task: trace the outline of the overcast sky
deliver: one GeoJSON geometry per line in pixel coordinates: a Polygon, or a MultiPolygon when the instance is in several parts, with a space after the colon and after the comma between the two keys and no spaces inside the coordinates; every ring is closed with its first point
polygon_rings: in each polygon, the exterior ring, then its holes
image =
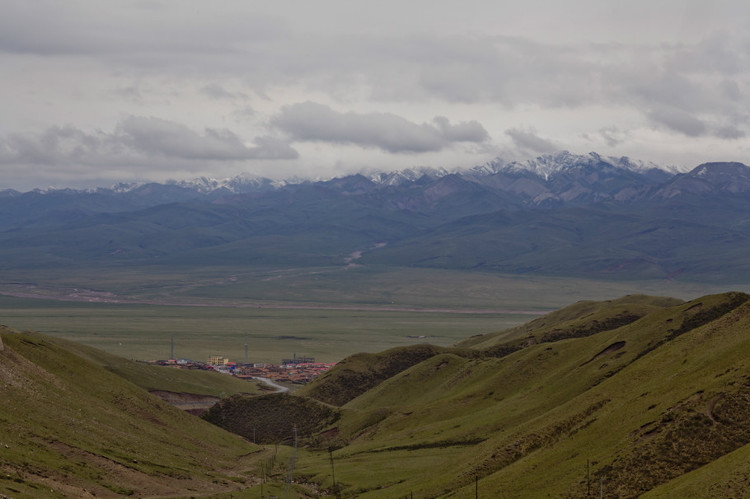
{"type": "Polygon", "coordinates": [[[325,177],[370,169],[391,170],[417,166],[470,167],[496,158],[523,159],[558,151],[625,156],[688,169],[704,161],[750,161],[750,1],[619,0],[431,1],[424,0],[204,1],[0,0],[0,188],[108,185],[116,181],[186,179],[199,176],[228,177],[243,173],[272,177],[325,177]]]}

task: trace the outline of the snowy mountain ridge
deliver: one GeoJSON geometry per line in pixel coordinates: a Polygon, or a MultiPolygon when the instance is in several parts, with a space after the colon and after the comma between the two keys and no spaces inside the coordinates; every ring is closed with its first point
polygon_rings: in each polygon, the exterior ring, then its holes
{"type": "MultiPolygon", "coordinates": [[[[606,157],[593,152],[583,155],[572,154],[566,150],[558,153],[539,156],[535,158],[519,161],[507,161],[499,157],[487,163],[469,168],[415,167],[401,170],[361,173],[374,184],[385,186],[398,186],[416,181],[422,178],[435,179],[454,174],[478,178],[504,173],[514,175],[530,174],[546,182],[561,174],[583,168],[606,170],[623,170],[643,175],[657,173],[663,176],[672,176],[684,172],[676,167],[659,165],[653,162],[636,160],[626,157],[606,157]]],[[[274,180],[244,172],[236,176],[224,179],[203,176],[188,180],[169,180],[160,185],[178,188],[205,195],[216,194],[241,194],[273,190],[292,185],[329,180],[332,179],[294,177],[280,180],[274,180]]],[[[41,194],[64,191],[93,193],[106,191],[121,194],[133,192],[158,183],[154,182],[141,182],[125,183],[121,182],[108,187],[85,189],[55,188],[36,189],[33,191],[41,194]]]]}
{"type": "Polygon", "coordinates": [[[671,175],[682,173],[677,167],[659,165],[649,161],[634,160],[627,157],[604,157],[595,152],[591,152],[585,155],[573,154],[567,151],[562,151],[558,153],[545,155],[523,161],[506,162],[500,158],[481,166],[475,167],[470,171],[482,175],[501,173],[521,173],[528,172],[547,180],[560,173],[579,167],[604,167],[608,166],[641,174],[653,171],[662,171],[671,175]]]}

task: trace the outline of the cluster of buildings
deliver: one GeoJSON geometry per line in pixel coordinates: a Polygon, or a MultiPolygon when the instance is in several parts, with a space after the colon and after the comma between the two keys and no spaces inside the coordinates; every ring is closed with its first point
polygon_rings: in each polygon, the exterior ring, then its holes
{"type": "Polygon", "coordinates": [[[295,354],[292,359],[283,359],[281,364],[257,363],[236,363],[223,356],[215,355],[210,356],[206,362],[195,361],[186,359],[174,360],[159,360],[150,362],[157,365],[170,366],[186,369],[192,369],[209,370],[233,375],[239,378],[248,379],[260,377],[279,382],[285,382],[299,384],[307,383],[335,365],[335,363],[316,363],[313,357],[299,357],[295,354]]]}
{"type": "Polygon", "coordinates": [[[235,367],[234,375],[241,378],[251,379],[256,377],[260,377],[272,380],[278,382],[285,382],[299,384],[307,383],[329,369],[336,364],[330,363],[303,362],[294,364],[288,363],[283,363],[279,365],[273,364],[264,364],[242,365],[235,367]]]}

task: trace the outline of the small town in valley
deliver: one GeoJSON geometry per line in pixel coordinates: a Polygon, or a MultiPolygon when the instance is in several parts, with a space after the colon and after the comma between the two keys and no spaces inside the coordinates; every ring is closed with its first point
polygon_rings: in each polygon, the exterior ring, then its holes
{"type": "Polygon", "coordinates": [[[249,380],[257,378],[263,378],[276,382],[296,384],[306,384],[335,365],[335,363],[319,363],[312,357],[297,357],[295,353],[292,358],[282,359],[281,364],[261,363],[237,363],[224,356],[216,355],[209,356],[206,362],[183,359],[157,360],[148,362],[151,364],[184,369],[209,370],[222,373],[249,380]]]}

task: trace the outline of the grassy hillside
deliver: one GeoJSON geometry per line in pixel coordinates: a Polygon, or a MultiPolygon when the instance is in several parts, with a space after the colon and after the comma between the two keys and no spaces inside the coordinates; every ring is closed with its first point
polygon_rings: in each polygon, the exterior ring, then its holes
{"type": "MultiPolygon", "coordinates": [[[[475,342],[484,349],[418,346],[350,357],[301,393],[341,405],[336,408],[295,394],[228,398],[207,418],[246,437],[269,442],[290,442],[296,424],[299,442],[291,497],[430,497],[461,498],[486,497],[597,497],[602,486],[606,497],[735,497],[744,495],[750,482],[750,335],[750,295],[726,292],[685,302],[637,295],[599,303],[579,303],[518,328],[505,343],[499,334],[475,342]],[[526,341],[517,349],[506,348],[520,338],[526,341]]],[[[175,410],[113,372],[118,364],[95,352],[52,341],[42,335],[4,331],[0,365],[2,394],[0,448],[0,494],[23,497],[132,494],[193,496],[222,493],[245,497],[259,497],[258,476],[272,475],[264,493],[283,494],[291,449],[283,445],[264,451],[208,423],[175,410]]]]}
{"type": "Polygon", "coordinates": [[[592,301],[583,301],[551,313],[520,326],[495,333],[474,336],[458,343],[455,348],[444,348],[431,345],[418,345],[392,349],[376,354],[361,353],[350,356],[300,391],[298,395],[307,396],[326,403],[341,406],[386,380],[417,364],[440,354],[450,353],[464,358],[501,357],[535,344],[553,342],[568,338],[589,336],[603,331],[615,329],[632,322],[655,310],[681,303],[678,299],[637,295],[629,295],[618,299],[598,302],[592,301]]]}
{"type": "Polygon", "coordinates": [[[60,346],[73,353],[115,374],[148,391],[164,391],[221,397],[236,394],[257,394],[262,393],[257,384],[222,374],[208,371],[188,370],[150,365],[122,358],[108,353],[101,350],[59,338],[47,337],[46,340],[60,346]]]}
{"type": "Polygon", "coordinates": [[[458,347],[482,349],[489,349],[503,345],[508,346],[520,344],[507,342],[511,339],[520,339],[520,343],[527,344],[554,341],[567,337],[581,337],[616,328],[634,321],[658,309],[681,304],[681,300],[671,298],[640,295],[628,295],[618,299],[602,301],[581,301],[514,328],[482,335],[477,335],[457,343],[458,347]]]}
{"type": "Polygon", "coordinates": [[[412,345],[414,346],[394,348],[378,354],[359,353],[348,357],[300,391],[299,395],[306,396],[333,405],[342,405],[373,388],[383,381],[417,364],[443,352],[455,351],[465,356],[479,356],[478,352],[473,351],[438,347],[431,345],[412,345]]]}
{"type": "MultiPolygon", "coordinates": [[[[457,355],[447,351],[437,352],[383,380],[342,406],[340,419],[320,432],[300,458],[299,470],[307,480],[333,488],[329,447],[333,448],[336,481],[346,497],[474,497],[477,487],[481,497],[598,497],[600,483],[607,497],[635,497],[651,490],[654,497],[699,496],[732,496],[750,481],[750,473],[744,460],[750,444],[750,391],[747,374],[750,369],[750,296],[739,293],[727,293],[676,304],[643,298],[629,298],[604,304],[578,305],[579,313],[561,312],[555,320],[527,328],[525,334],[543,336],[550,327],[576,323],[592,312],[596,316],[640,304],[652,309],[641,318],[578,337],[561,337],[555,341],[535,343],[501,357],[457,355]]],[[[351,362],[375,365],[383,359],[359,357],[351,362]]]]}
{"type": "Polygon", "coordinates": [[[244,489],[254,483],[255,463],[262,453],[260,448],[165,403],[93,361],[59,345],[48,337],[32,333],[18,333],[3,327],[1,331],[4,348],[0,353],[0,479],[0,495],[11,497],[69,497],[129,495],[144,496],[202,495],[244,489]]]}

